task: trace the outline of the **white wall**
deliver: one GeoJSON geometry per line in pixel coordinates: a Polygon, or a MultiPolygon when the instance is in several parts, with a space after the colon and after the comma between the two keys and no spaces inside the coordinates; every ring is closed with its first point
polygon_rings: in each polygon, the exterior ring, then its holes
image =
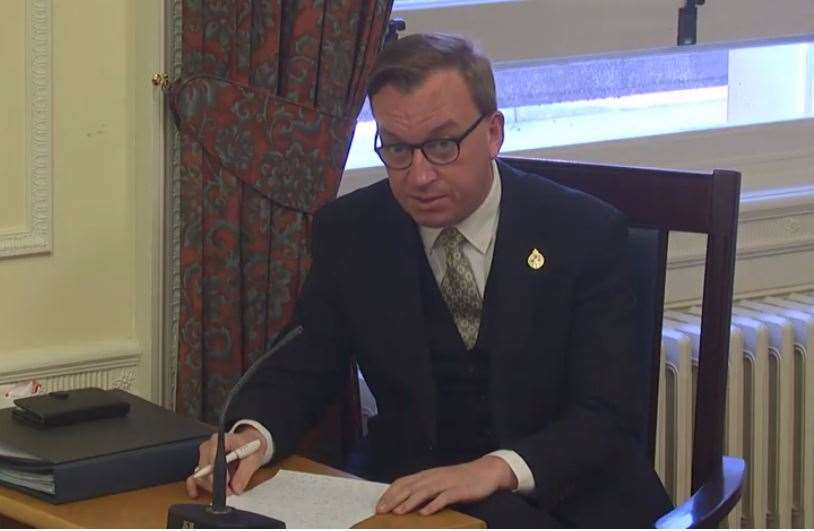
{"type": "Polygon", "coordinates": [[[0,144],[11,147],[0,163],[0,328],[0,383],[39,378],[48,390],[92,385],[124,388],[148,398],[158,399],[151,375],[158,353],[155,343],[159,305],[155,301],[154,271],[160,252],[161,154],[154,145],[161,122],[155,120],[161,103],[149,81],[161,58],[162,0],[3,0],[0,4],[0,67],[10,74],[0,85],[0,106],[4,120],[0,128],[0,144]]]}

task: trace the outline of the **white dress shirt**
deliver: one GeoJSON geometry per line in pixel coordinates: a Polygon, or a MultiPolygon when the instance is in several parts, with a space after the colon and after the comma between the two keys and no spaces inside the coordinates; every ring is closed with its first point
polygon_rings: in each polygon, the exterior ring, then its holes
{"type": "MultiPolygon", "coordinates": [[[[483,202],[473,213],[455,226],[465,238],[463,253],[470,263],[480,295],[483,297],[492,262],[499,217],[502,190],[501,181],[497,164],[492,161],[492,185],[483,202]]],[[[439,287],[446,271],[446,256],[442,249],[434,247],[435,242],[443,229],[419,226],[419,231],[430,266],[439,287]]],[[[523,494],[530,494],[534,491],[535,483],[530,468],[520,455],[510,450],[498,450],[489,454],[503,459],[510,466],[518,481],[516,492],[523,494]]]]}
{"type": "MultiPolygon", "coordinates": [[[[469,261],[473,271],[479,292],[483,296],[492,261],[499,216],[501,193],[501,181],[497,165],[493,160],[492,165],[493,178],[491,188],[481,205],[468,217],[455,226],[465,238],[463,253],[469,261]]],[[[534,492],[535,484],[532,472],[523,458],[512,450],[498,450],[487,454],[501,458],[508,464],[517,478],[518,485],[515,491],[525,495],[534,492]]],[[[439,287],[445,274],[446,260],[443,250],[433,248],[434,244],[443,229],[419,226],[419,231],[431,269],[439,287]]],[[[270,461],[274,452],[273,438],[265,427],[253,420],[241,420],[236,423],[232,431],[243,425],[249,425],[257,429],[264,437],[268,444],[263,463],[270,461]]]]}

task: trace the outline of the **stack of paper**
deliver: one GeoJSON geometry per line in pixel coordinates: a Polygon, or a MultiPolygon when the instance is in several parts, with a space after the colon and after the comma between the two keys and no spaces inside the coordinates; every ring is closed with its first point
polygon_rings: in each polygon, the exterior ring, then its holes
{"type": "Polygon", "coordinates": [[[276,518],[285,522],[288,528],[321,528],[346,529],[374,514],[376,503],[389,485],[361,480],[326,476],[285,470],[280,470],[273,478],[242,494],[228,497],[227,504],[232,507],[257,513],[276,518]]]}
{"type": "Polygon", "coordinates": [[[54,494],[55,488],[52,471],[50,469],[44,470],[37,470],[35,466],[27,470],[19,470],[3,465],[9,460],[14,463],[21,461],[27,464],[43,462],[37,456],[13,446],[0,441],[0,482],[4,482],[25,487],[50,494],[54,494]]]}
{"type": "Polygon", "coordinates": [[[0,458],[22,459],[23,460],[40,461],[40,459],[34,455],[26,451],[9,444],[0,441],[0,458]]]}

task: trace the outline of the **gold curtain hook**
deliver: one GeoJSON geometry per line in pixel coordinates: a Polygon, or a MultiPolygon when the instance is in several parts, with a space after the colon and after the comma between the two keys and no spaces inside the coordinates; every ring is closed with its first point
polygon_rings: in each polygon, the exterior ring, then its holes
{"type": "Polygon", "coordinates": [[[170,82],[168,75],[163,73],[155,73],[151,79],[153,85],[161,88],[164,92],[168,89],[170,82]]]}

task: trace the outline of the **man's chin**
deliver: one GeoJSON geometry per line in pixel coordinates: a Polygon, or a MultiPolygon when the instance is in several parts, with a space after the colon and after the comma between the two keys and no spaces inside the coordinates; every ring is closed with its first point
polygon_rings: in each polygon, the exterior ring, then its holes
{"type": "Polygon", "coordinates": [[[439,213],[432,213],[432,214],[416,212],[411,212],[410,215],[417,224],[424,227],[433,228],[444,228],[451,225],[454,225],[455,221],[451,220],[450,216],[439,213]]]}
{"type": "Polygon", "coordinates": [[[431,228],[442,228],[453,225],[459,221],[454,214],[443,201],[437,201],[432,204],[416,204],[412,202],[402,205],[404,209],[407,213],[418,225],[431,228]]]}

